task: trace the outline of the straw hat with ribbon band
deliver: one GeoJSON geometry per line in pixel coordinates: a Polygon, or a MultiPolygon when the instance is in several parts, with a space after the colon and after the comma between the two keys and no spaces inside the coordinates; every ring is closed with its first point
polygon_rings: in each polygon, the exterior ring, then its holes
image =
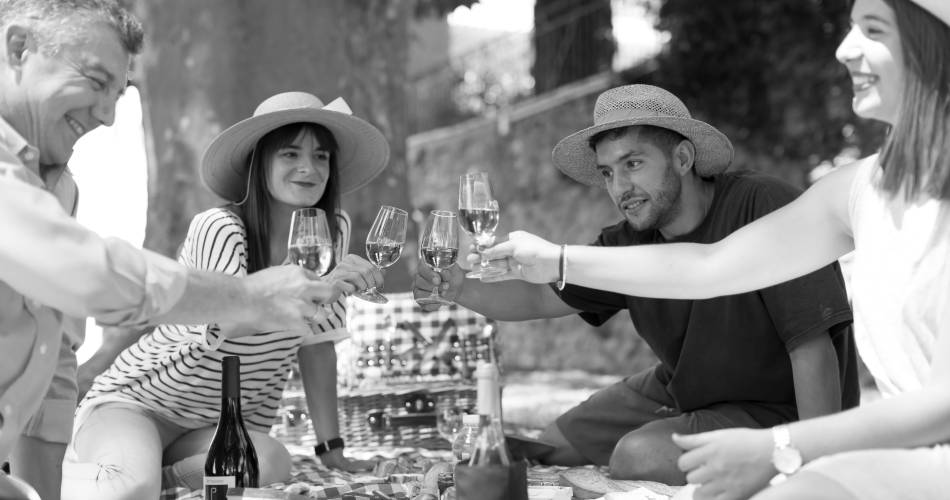
{"type": "Polygon", "coordinates": [[[269,97],[257,107],[252,117],[243,120],[230,127],[214,138],[204,153],[201,166],[202,180],[214,193],[230,201],[239,202],[245,198],[246,193],[250,155],[258,142],[264,135],[282,126],[299,122],[314,123],[326,127],[333,135],[338,145],[337,160],[340,193],[350,192],[366,184],[382,171],[387,164],[390,151],[388,143],[383,135],[377,128],[365,121],[352,115],[350,108],[342,98],[338,98],[326,105],[314,95],[303,92],[286,92],[269,97]]]}
{"type": "Polygon", "coordinates": [[[604,179],[596,168],[596,156],[589,144],[590,138],[603,131],[627,126],[648,125],[672,130],[681,134],[694,144],[696,152],[694,167],[698,174],[705,177],[724,172],[733,159],[733,146],[725,135],[707,123],[693,119],[685,106],[677,97],[665,90],[654,86],[638,84],[618,87],[606,91],[599,96],[596,102],[593,115],[594,125],[566,137],[557,144],[552,153],[554,163],[565,174],[582,183],[594,186],[604,186],[604,179]]]}

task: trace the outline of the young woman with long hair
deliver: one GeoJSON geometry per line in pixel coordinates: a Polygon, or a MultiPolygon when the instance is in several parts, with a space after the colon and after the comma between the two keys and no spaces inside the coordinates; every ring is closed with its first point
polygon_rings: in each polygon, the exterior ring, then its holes
{"type": "MultiPolygon", "coordinates": [[[[327,466],[352,471],[368,468],[371,463],[348,460],[340,446],[337,407],[335,342],[347,336],[343,298],[315,317],[307,331],[261,331],[252,324],[228,324],[226,318],[213,325],[162,325],[147,333],[119,355],[110,368],[98,377],[80,405],[64,469],[64,498],[157,498],[161,485],[199,488],[202,482],[204,458],[218,419],[221,389],[221,361],[225,355],[240,355],[242,363],[242,415],[259,457],[262,484],[288,479],[291,459],[285,447],[267,434],[275,420],[285,382],[295,360],[299,367],[318,443],[315,451],[327,466]]],[[[240,275],[287,263],[291,214],[296,208],[317,207],[325,211],[337,255],[324,279],[346,281],[359,291],[382,283],[382,273],[362,257],[347,253],[351,222],[340,206],[340,196],[363,185],[384,170],[390,149],[378,129],[353,115],[341,99],[324,106],[316,96],[301,92],[286,92],[265,100],[252,115],[217,135],[202,159],[202,177],[207,187],[230,203],[204,212],[194,217],[180,252],[180,261],[195,268],[240,275]]]]}

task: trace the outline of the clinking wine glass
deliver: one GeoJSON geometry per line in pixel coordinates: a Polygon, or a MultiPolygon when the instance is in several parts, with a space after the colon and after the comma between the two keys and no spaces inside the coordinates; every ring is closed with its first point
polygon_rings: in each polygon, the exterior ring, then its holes
{"type": "Polygon", "coordinates": [[[491,188],[487,175],[482,172],[464,174],[460,179],[459,190],[459,221],[462,227],[475,241],[477,251],[480,257],[480,266],[466,274],[466,278],[487,278],[505,274],[506,269],[495,266],[484,257],[483,251],[494,243],[494,234],[499,221],[499,207],[497,202],[492,196],[491,188]]]}
{"type": "MultiPolygon", "coordinates": [[[[366,239],[366,253],[370,262],[380,269],[393,265],[399,258],[405,240],[408,217],[407,212],[398,208],[384,205],[380,209],[366,239]]],[[[387,303],[388,299],[376,290],[376,286],[356,293],[355,296],[374,303],[387,303]]]]}
{"type": "Polygon", "coordinates": [[[326,214],[321,208],[302,208],[294,210],[291,219],[291,229],[288,242],[288,256],[291,263],[298,265],[314,272],[320,276],[326,274],[333,260],[333,243],[329,230],[326,214]]]}
{"type": "MultiPolygon", "coordinates": [[[[453,212],[444,210],[432,210],[420,239],[420,252],[424,263],[437,272],[450,268],[456,262],[458,254],[458,232],[457,217],[453,212]]],[[[428,297],[421,297],[416,301],[421,305],[434,304],[449,305],[453,302],[439,295],[439,287],[435,287],[428,297]]]]}

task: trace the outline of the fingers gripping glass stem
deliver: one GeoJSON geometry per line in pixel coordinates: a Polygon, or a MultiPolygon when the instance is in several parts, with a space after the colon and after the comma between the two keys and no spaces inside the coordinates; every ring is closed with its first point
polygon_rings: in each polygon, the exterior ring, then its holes
{"type": "MultiPolygon", "coordinates": [[[[395,207],[383,205],[380,209],[366,239],[366,252],[368,260],[379,269],[391,266],[399,259],[405,240],[408,217],[407,212],[395,207]]],[[[375,286],[356,293],[355,296],[374,303],[387,303],[388,299],[377,291],[375,286]]]]}

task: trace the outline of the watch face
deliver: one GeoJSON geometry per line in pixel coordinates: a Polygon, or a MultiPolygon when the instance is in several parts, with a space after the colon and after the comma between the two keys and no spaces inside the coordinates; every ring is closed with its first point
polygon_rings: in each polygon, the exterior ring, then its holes
{"type": "Polygon", "coordinates": [[[772,458],[773,464],[778,471],[785,474],[791,474],[797,471],[802,466],[802,458],[800,453],[797,449],[790,447],[785,447],[780,449],[774,450],[772,458]]]}

